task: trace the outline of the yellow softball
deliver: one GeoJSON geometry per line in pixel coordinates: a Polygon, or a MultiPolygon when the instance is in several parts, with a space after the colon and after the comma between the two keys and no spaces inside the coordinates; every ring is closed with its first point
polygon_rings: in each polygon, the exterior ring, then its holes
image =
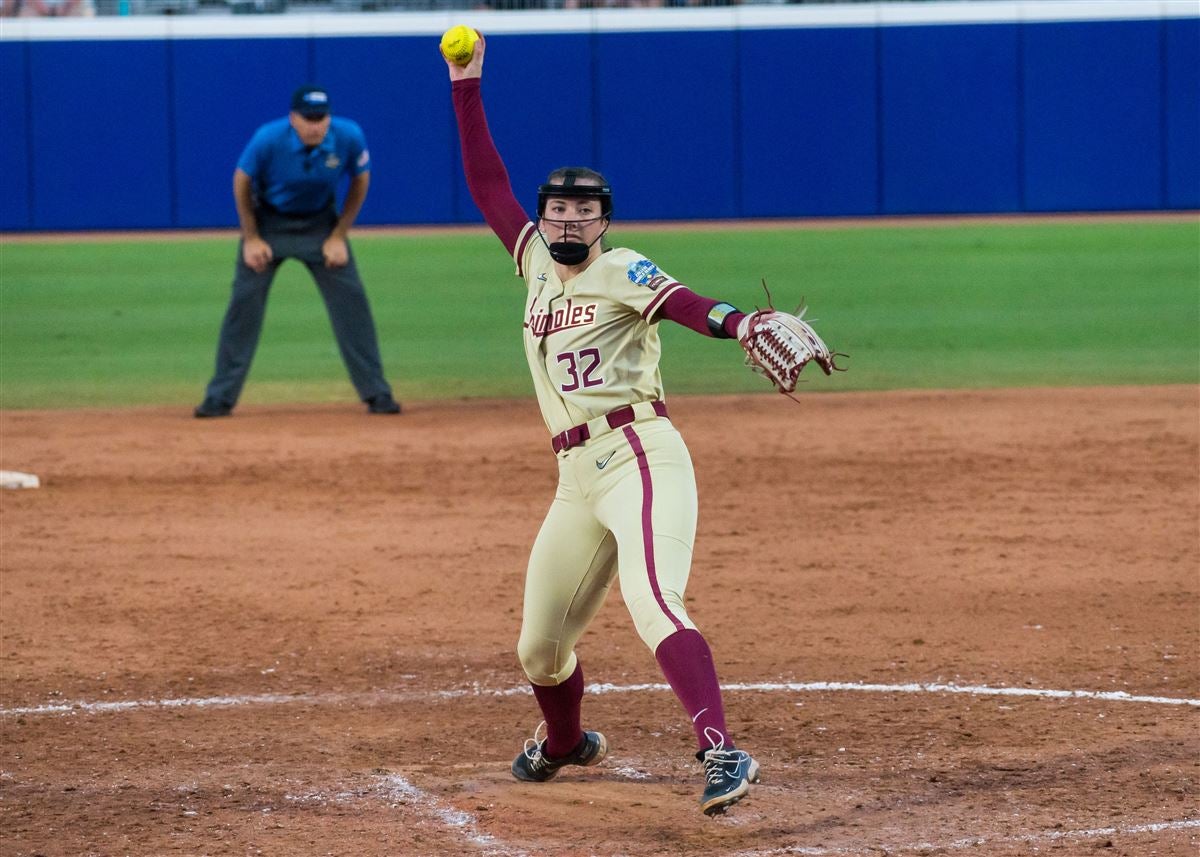
{"type": "Polygon", "coordinates": [[[441,40],[440,47],[442,54],[448,59],[458,65],[463,66],[467,65],[473,56],[475,45],[479,37],[475,30],[464,25],[457,25],[444,33],[441,40]]]}

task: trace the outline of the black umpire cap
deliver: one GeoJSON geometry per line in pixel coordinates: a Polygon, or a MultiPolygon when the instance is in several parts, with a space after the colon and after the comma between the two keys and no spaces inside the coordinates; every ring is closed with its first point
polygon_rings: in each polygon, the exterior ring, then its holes
{"type": "Polygon", "coordinates": [[[291,110],[299,113],[308,118],[321,118],[330,113],[330,102],[328,94],[323,87],[312,85],[307,85],[299,88],[293,93],[291,101],[291,110]]]}

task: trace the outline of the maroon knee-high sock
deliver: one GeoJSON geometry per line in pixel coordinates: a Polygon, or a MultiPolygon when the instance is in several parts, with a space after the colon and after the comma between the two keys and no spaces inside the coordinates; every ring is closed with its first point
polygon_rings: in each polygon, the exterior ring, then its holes
{"type": "Polygon", "coordinates": [[[701,751],[720,743],[728,750],[735,746],[726,729],[722,698],[710,648],[702,635],[697,630],[685,629],[668,636],[656,649],[655,656],[668,682],[690,717],[701,751]]]}
{"type": "Polygon", "coordinates": [[[583,736],[581,727],[580,712],[584,686],[581,666],[577,663],[576,669],[566,681],[554,686],[531,685],[547,727],[547,737],[543,753],[552,758],[561,758],[570,754],[580,742],[583,736]]]}

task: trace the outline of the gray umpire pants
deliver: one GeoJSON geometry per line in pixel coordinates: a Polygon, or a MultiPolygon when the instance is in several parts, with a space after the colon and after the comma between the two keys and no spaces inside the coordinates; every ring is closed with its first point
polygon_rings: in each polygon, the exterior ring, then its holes
{"type": "Polygon", "coordinates": [[[322,246],[336,224],[337,213],[332,207],[315,215],[296,217],[259,209],[257,215],[260,234],[273,250],[273,260],[261,274],[245,265],[239,241],[231,298],[221,327],[214,374],[206,389],[206,400],[230,406],[236,404],[249,371],[261,334],[270,287],[280,266],[286,259],[293,258],[305,264],[320,290],[344,363],[359,397],[364,401],[382,393],[391,393],[391,388],[384,377],[374,321],[352,251],[345,267],[325,268],[322,246]]]}

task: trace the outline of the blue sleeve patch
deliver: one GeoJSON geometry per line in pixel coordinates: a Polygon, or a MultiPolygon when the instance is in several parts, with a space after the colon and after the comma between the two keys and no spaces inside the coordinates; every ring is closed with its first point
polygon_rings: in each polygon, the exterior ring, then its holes
{"type": "Polygon", "coordinates": [[[627,270],[627,276],[630,281],[639,286],[648,286],[654,278],[661,273],[655,264],[649,260],[644,258],[629,264],[627,270]]]}

